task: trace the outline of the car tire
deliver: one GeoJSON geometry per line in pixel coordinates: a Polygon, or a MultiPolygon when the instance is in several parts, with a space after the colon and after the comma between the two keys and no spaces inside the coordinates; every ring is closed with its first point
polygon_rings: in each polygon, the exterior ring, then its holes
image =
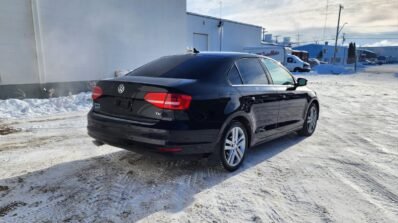
{"type": "Polygon", "coordinates": [[[299,68],[294,68],[293,72],[300,72],[302,70],[299,68]]]}
{"type": "Polygon", "coordinates": [[[223,167],[228,171],[232,172],[238,169],[242,164],[244,160],[248,147],[249,143],[248,136],[245,126],[241,123],[237,121],[233,121],[226,129],[219,146],[219,159],[223,167]]]}
{"type": "Polygon", "coordinates": [[[305,121],[302,129],[298,131],[298,134],[302,136],[311,136],[315,131],[319,114],[319,110],[316,104],[314,103],[312,103],[309,108],[307,112],[305,121]]]}

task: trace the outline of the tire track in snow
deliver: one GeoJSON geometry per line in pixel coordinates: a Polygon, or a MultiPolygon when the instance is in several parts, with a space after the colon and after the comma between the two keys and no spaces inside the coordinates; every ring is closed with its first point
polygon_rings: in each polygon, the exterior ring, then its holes
{"type": "Polygon", "coordinates": [[[378,209],[376,210],[383,212],[383,216],[388,216],[385,222],[394,222],[398,215],[397,204],[398,206],[398,196],[387,189],[379,183],[370,177],[370,176],[348,167],[345,166],[338,169],[341,171],[335,170],[330,168],[330,171],[338,180],[354,190],[362,197],[375,207],[378,209]]]}

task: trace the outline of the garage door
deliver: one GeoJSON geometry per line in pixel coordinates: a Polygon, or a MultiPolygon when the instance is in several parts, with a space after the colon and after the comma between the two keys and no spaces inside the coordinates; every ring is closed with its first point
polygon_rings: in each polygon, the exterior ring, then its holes
{"type": "Polygon", "coordinates": [[[194,33],[194,41],[193,39],[194,48],[195,48],[200,51],[208,51],[208,35],[206,34],[194,33]]]}

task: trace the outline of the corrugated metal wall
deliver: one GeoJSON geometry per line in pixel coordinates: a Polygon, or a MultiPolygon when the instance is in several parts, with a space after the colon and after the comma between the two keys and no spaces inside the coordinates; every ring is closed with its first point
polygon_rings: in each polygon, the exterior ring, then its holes
{"type": "Polygon", "coordinates": [[[0,0],[0,85],[30,84],[95,80],[112,77],[114,71],[120,69],[133,69],[151,60],[164,55],[182,53],[186,51],[186,0],[114,0],[110,1],[100,0],[0,0]]]}
{"type": "Polygon", "coordinates": [[[34,29],[33,24],[32,9],[31,0],[1,0],[0,3],[0,85],[9,84],[15,84],[38,83],[39,79],[37,63],[36,46],[34,29]]]}

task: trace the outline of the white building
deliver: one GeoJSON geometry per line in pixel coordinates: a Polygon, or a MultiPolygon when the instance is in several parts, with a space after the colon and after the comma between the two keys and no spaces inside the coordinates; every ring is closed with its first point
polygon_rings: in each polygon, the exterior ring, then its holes
{"type": "Polygon", "coordinates": [[[164,55],[182,53],[186,52],[186,0],[152,0],[148,1],[136,0],[114,0],[110,1],[88,0],[0,0],[0,98],[11,97],[15,96],[15,84],[27,94],[51,83],[71,83],[102,79],[112,76],[115,70],[122,69],[133,69],[149,61],[164,55]]]}
{"type": "Polygon", "coordinates": [[[233,51],[242,52],[245,47],[254,47],[260,45],[261,39],[262,27],[219,18],[197,14],[189,12],[187,14],[187,46],[196,48],[200,51],[233,51]]]}
{"type": "Polygon", "coordinates": [[[48,89],[56,89],[56,95],[61,95],[89,90],[88,82],[113,77],[116,69],[130,70],[154,59],[165,55],[186,53],[187,47],[195,47],[200,50],[217,51],[242,51],[244,47],[260,45],[262,27],[242,23],[205,16],[186,12],[186,0],[83,0],[0,0],[0,98],[19,97],[44,97],[49,95],[48,89]]]}

